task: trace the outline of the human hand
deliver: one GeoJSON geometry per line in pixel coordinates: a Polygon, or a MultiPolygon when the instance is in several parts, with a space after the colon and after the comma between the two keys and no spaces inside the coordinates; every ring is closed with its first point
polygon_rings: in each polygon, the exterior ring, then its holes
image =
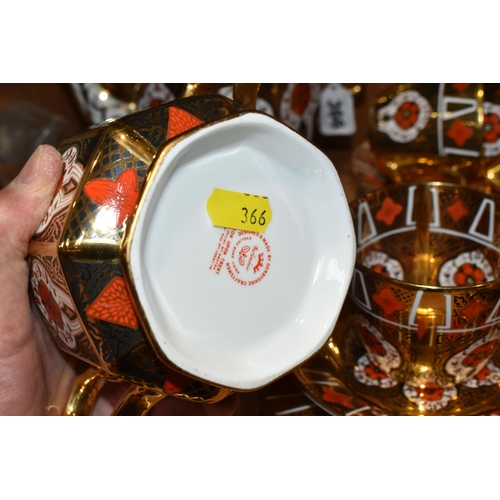
{"type": "MultiPolygon", "coordinates": [[[[28,292],[28,267],[26,261],[29,242],[47,211],[62,173],[62,163],[60,155],[54,147],[44,145],[38,147],[17,177],[8,185],[0,191],[0,239],[3,248],[0,257],[0,415],[31,415],[60,414],[73,381],[77,375],[81,365],[56,347],[45,328],[36,307],[30,303],[28,292]]],[[[151,414],[160,415],[230,415],[236,411],[237,398],[233,396],[213,405],[185,401],[171,397],[166,398],[153,407],[151,414]]],[[[126,383],[110,384],[96,405],[94,414],[109,415],[126,388],[126,383]]]]}

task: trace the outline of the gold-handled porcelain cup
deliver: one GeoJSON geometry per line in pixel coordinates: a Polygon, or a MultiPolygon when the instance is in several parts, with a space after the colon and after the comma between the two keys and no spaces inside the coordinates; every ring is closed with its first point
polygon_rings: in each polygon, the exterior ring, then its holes
{"type": "Polygon", "coordinates": [[[404,414],[479,412],[485,394],[483,389],[496,386],[500,380],[500,366],[495,358],[500,340],[500,283],[499,277],[500,239],[500,197],[478,189],[442,183],[391,184],[350,204],[357,237],[357,257],[350,294],[354,308],[353,320],[356,333],[365,349],[355,355],[353,383],[355,391],[389,412],[404,414]],[[478,390],[467,392],[467,402],[461,394],[470,387],[478,390]]]}
{"type": "Polygon", "coordinates": [[[193,95],[93,127],[59,145],[64,165],[64,174],[48,213],[30,243],[29,259],[31,290],[50,334],[60,348],[95,367],[76,382],[66,413],[89,413],[103,379],[131,382],[132,388],[115,410],[115,414],[146,413],[154,403],[169,394],[194,401],[216,402],[234,391],[250,391],[266,385],[289,372],[317,352],[326,341],[336,321],[347,292],[354,265],[355,239],[349,209],[337,172],[326,156],[300,135],[272,117],[246,108],[220,95],[193,95]]]}

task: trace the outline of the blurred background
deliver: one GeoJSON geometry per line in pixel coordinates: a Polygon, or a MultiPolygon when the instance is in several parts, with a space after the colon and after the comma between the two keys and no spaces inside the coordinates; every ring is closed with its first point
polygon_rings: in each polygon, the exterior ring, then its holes
{"type": "MultiPolygon", "coordinates": [[[[146,84],[45,84],[23,83],[19,84],[0,84],[0,188],[12,179],[39,144],[45,143],[57,146],[62,139],[79,132],[90,126],[179,97],[186,85],[182,83],[166,84],[162,83],[146,84]]],[[[349,200],[357,195],[358,185],[352,174],[353,152],[359,155],[363,142],[367,139],[369,109],[377,95],[381,95],[392,84],[293,84],[282,83],[278,84],[261,84],[256,108],[271,114],[301,133],[324,151],[330,158],[341,175],[349,200]]],[[[217,92],[229,97],[233,94],[231,84],[207,84],[207,92],[217,92]]]]}

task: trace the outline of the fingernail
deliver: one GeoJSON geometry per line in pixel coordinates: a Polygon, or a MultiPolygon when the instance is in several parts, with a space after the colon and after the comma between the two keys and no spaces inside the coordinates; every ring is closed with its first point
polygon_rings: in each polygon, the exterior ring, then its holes
{"type": "Polygon", "coordinates": [[[14,183],[24,185],[28,185],[35,179],[38,174],[39,167],[41,155],[42,155],[43,145],[39,145],[28,160],[23,168],[14,181],[14,183]]]}

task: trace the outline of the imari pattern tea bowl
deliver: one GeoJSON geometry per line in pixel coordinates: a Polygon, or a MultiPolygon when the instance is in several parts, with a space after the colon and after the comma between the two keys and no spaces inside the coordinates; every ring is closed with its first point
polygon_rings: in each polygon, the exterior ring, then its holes
{"type": "Polygon", "coordinates": [[[29,245],[30,288],[49,332],[60,349],[89,363],[94,371],[77,382],[76,413],[90,412],[89,392],[102,378],[130,382],[133,388],[115,413],[145,413],[154,402],[168,395],[199,401],[216,402],[234,391],[250,391],[271,383],[314,355],[328,339],[344,301],[354,266],[355,238],[349,209],[337,172],[326,156],[296,132],[264,113],[246,110],[221,95],[190,96],[98,125],[64,141],[60,146],[64,172],[51,206],[29,245]],[[235,208],[240,227],[214,223],[206,207],[214,190],[243,195],[244,205],[235,208]],[[267,200],[269,211],[252,209],[251,201],[267,200]]]}

